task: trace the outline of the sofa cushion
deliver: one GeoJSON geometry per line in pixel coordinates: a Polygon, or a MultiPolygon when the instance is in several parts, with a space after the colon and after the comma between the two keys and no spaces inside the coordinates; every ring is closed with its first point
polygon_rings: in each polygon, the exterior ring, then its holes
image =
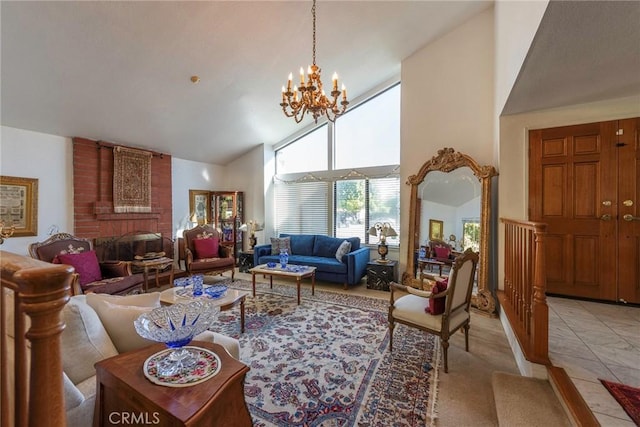
{"type": "Polygon", "coordinates": [[[83,286],[89,283],[101,280],[102,276],[98,260],[95,251],[89,251],[72,254],[59,254],[57,257],[61,264],[65,264],[73,266],[79,276],[80,285],[83,286]]]}
{"type": "Polygon", "coordinates": [[[200,259],[211,258],[215,258],[219,257],[219,238],[208,238],[206,239],[195,239],[193,242],[196,254],[196,258],[200,259]]]}
{"type": "Polygon", "coordinates": [[[281,250],[286,249],[289,255],[293,253],[291,249],[291,241],[290,237],[286,237],[278,238],[273,237],[269,240],[271,240],[271,255],[279,255],[281,250]]]}
{"type": "Polygon", "coordinates": [[[91,294],[87,295],[87,302],[96,312],[112,341],[119,353],[135,350],[148,345],[152,344],[152,342],[140,336],[136,331],[134,326],[134,322],[141,314],[146,313],[157,307],[160,307],[160,292],[152,292],[154,293],[125,296],[119,296],[99,294],[91,294]]]}
{"type": "Polygon", "coordinates": [[[348,240],[344,240],[340,245],[338,249],[335,254],[336,259],[341,262],[343,262],[343,258],[346,254],[350,252],[351,248],[351,244],[348,240]]]}
{"type": "Polygon", "coordinates": [[[436,246],[435,249],[435,253],[437,258],[442,258],[446,259],[449,258],[450,254],[450,249],[445,247],[440,246],[436,246]]]}
{"type": "Polygon", "coordinates": [[[313,253],[314,256],[317,256],[329,258],[335,258],[335,255],[339,247],[344,239],[340,239],[322,235],[317,235],[316,238],[313,253]]]}
{"type": "Polygon", "coordinates": [[[62,317],[66,325],[61,335],[61,341],[63,369],[73,383],[77,384],[95,375],[94,364],[103,359],[117,355],[118,353],[95,311],[86,304],[84,295],[72,297],[62,310],[62,317]]]}
{"type": "Polygon", "coordinates": [[[281,234],[280,237],[289,237],[291,249],[289,254],[302,255],[313,255],[313,251],[315,240],[316,235],[299,235],[281,234]]]}

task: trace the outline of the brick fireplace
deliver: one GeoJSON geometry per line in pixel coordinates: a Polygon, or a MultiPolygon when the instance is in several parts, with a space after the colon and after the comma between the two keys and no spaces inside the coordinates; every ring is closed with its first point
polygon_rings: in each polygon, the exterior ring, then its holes
{"type": "Polygon", "coordinates": [[[168,256],[173,257],[172,230],[172,204],[171,155],[154,152],[151,162],[151,213],[114,213],[113,204],[113,178],[114,160],[113,149],[116,144],[75,137],[73,142],[74,225],[74,234],[78,237],[93,238],[100,258],[117,256],[110,259],[122,259],[145,254],[137,252],[157,252],[164,250],[168,256]]]}

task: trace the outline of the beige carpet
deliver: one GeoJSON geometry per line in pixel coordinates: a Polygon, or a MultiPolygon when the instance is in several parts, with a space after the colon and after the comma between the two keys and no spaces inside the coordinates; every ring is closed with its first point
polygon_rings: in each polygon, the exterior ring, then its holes
{"type": "Polygon", "coordinates": [[[494,372],[492,381],[498,416],[499,426],[507,426],[530,427],[541,426],[568,427],[572,425],[565,414],[564,410],[555,395],[549,382],[545,380],[530,378],[499,372],[494,372]]]}

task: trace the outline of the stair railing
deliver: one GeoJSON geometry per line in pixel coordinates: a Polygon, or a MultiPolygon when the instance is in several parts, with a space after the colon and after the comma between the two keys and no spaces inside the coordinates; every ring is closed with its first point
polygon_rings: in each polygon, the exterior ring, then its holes
{"type": "Polygon", "coordinates": [[[548,348],[548,307],[545,294],[546,290],[545,245],[546,224],[528,221],[524,221],[500,218],[505,228],[504,290],[498,292],[498,298],[516,336],[526,359],[534,363],[549,365],[548,348]]]}

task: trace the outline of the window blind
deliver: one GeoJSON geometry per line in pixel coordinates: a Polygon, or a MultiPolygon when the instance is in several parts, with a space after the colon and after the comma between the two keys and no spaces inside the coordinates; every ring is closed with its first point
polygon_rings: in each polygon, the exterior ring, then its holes
{"type": "Polygon", "coordinates": [[[329,209],[328,202],[329,182],[318,181],[314,182],[292,182],[288,183],[276,180],[274,187],[275,199],[275,229],[277,236],[282,233],[301,234],[316,234],[329,235],[328,221],[329,209]]]}

